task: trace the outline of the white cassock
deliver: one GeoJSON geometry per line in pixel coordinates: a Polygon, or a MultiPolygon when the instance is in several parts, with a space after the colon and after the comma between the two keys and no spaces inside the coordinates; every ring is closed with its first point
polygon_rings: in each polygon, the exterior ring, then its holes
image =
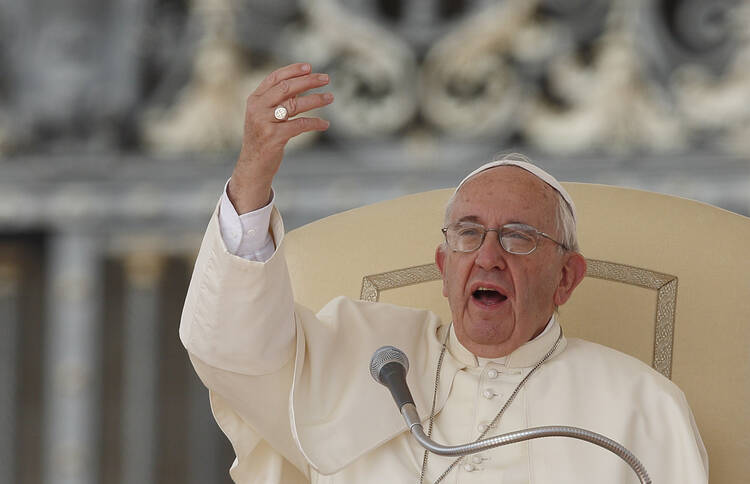
{"type": "MultiPolygon", "coordinates": [[[[251,262],[229,254],[223,242],[215,213],[208,227],[195,268],[181,321],[180,336],[199,375],[210,391],[213,415],[233,445],[237,458],[230,472],[236,483],[416,483],[419,479],[424,450],[413,441],[387,390],[372,380],[367,369],[373,352],[382,345],[397,345],[410,359],[408,379],[421,418],[428,419],[433,396],[436,366],[446,331],[450,331],[437,394],[434,440],[453,445],[475,440],[533,366],[552,348],[561,331],[554,316],[545,332],[501,360],[477,359],[459,343],[449,326],[427,311],[337,297],[316,315],[293,302],[282,245],[266,263],[251,262]]],[[[530,427],[553,425],[579,426],[614,439],[632,451],[646,467],[654,483],[708,483],[707,455],[684,395],[671,381],[636,359],[597,344],[563,337],[552,355],[527,382],[489,436],[530,427]]],[[[638,483],[635,473],[615,455],[590,443],[564,438],[545,438],[493,449],[464,459],[446,476],[444,483],[638,483]]],[[[455,459],[430,455],[425,482],[434,482],[455,459]]],[[[283,223],[275,210],[271,224],[275,241],[283,240],[283,223]]]]}

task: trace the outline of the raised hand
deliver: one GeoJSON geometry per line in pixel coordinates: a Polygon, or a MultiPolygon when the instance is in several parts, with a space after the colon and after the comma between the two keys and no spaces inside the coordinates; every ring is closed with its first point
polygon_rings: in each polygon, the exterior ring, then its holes
{"type": "Polygon", "coordinates": [[[330,122],[314,117],[300,117],[289,119],[299,114],[330,104],[334,100],[331,93],[300,95],[308,91],[329,84],[328,74],[311,73],[311,66],[306,63],[297,63],[280,68],[267,76],[247,99],[242,149],[228,185],[228,195],[238,213],[242,214],[265,206],[269,201],[272,181],[280,166],[285,146],[291,138],[308,131],[325,131],[328,127],[330,122]],[[286,118],[278,119],[275,115],[279,106],[286,110],[286,118]]]}

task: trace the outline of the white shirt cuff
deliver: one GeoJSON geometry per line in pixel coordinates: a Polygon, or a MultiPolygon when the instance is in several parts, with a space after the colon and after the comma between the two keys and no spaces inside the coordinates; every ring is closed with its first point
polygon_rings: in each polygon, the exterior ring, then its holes
{"type": "Polygon", "coordinates": [[[269,230],[271,214],[275,198],[275,194],[272,189],[271,200],[267,205],[254,211],[239,215],[227,195],[227,182],[220,200],[219,217],[219,226],[222,238],[228,251],[234,255],[253,261],[265,262],[275,253],[275,245],[269,230]]]}

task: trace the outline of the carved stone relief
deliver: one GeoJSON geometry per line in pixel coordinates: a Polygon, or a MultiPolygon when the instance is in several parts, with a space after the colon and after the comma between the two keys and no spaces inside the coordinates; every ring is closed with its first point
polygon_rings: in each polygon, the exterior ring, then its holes
{"type": "Polygon", "coordinates": [[[687,148],[687,134],[683,121],[677,116],[675,106],[668,101],[668,92],[650,77],[643,56],[639,51],[636,40],[639,33],[637,17],[643,1],[614,2],[606,16],[606,30],[591,44],[591,58],[584,62],[573,49],[551,60],[548,69],[549,88],[563,106],[552,106],[543,99],[533,99],[523,130],[532,144],[548,151],[561,153],[604,152],[620,153],[638,149],[660,153],[677,151],[687,148]]]}
{"type": "Polygon", "coordinates": [[[200,20],[202,35],[198,43],[192,67],[191,79],[188,85],[182,89],[175,103],[165,109],[152,109],[146,112],[143,123],[143,136],[146,146],[153,151],[205,151],[235,148],[241,139],[244,104],[242,100],[260,80],[248,68],[237,43],[237,35],[233,22],[237,9],[233,0],[195,0],[192,7],[192,15],[200,20]]]}
{"type": "MultiPolygon", "coordinates": [[[[274,25],[265,26],[266,36],[250,31],[242,31],[242,20],[252,21],[245,10],[257,11],[263,2],[227,0],[196,0],[192,5],[192,15],[201,33],[195,53],[189,82],[180,91],[175,103],[169,106],[156,106],[146,110],[141,127],[142,137],[147,148],[157,152],[167,152],[235,150],[241,144],[245,102],[247,97],[270,71],[279,66],[278,62],[263,62],[258,66],[252,66],[248,59],[256,47],[271,48],[267,41],[277,33],[274,25]]],[[[293,139],[291,145],[303,144],[314,136],[309,134],[293,139]]]]}
{"type": "Polygon", "coordinates": [[[750,112],[747,108],[750,103],[750,30],[750,2],[740,2],[717,2],[710,10],[698,2],[687,2],[692,8],[684,15],[703,13],[702,17],[709,17],[696,36],[703,42],[698,46],[714,50],[728,44],[733,52],[724,65],[714,66],[708,63],[691,62],[680,66],[671,80],[671,86],[677,100],[681,114],[692,130],[706,138],[711,147],[724,152],[750,154],[750,112]],[[715,23],[723,22],[727,28],[721,29],[709,23],[711,14],[719,18],[715,23]],[[729,7],[735,4],[739,5],[730,12],[729,7]]]}
{"type": "Polygon", "coordinates": [[[461,2],[450,17],[441,16],[442,3],[428,0],[396,3],[359,0],[299,1],[300,19],[279,29],[277,61],[306,59],[332,75],[337,100],[325,113],[334,121],[328,135],[343,141],[365,137],[376,138],[427,132],[429,136],[487,140],[498,145],[514,135],[532,147],[561,154],[592,153],[624,154],[629,152],[678,153],[702,144],[708,130],[713,133],[712,144],[737,153],[748,153],[746,123],[723,123],[743,117],[742,102],[750,92],[745,81],[746,41],[739,28],[745,15],[737,2],[662,2],[611,0],[509,0],[497,2],[461,2]],[[726,64],[725,75],[707,76],[705,66],[714,69],[726,64]]]}
{"type": "Polygon", "coordinates": [[[304,26],[287,30],[284,42],[293,58],[311,59],[318,68],[330,72],[337,101],[329,109],[334,135],[347,136],[375,136],[393,133],[405,126],[414,116],[417,105],[414,79],[417,73],[417,63],[415,54],[405,40],[393,35],[383,27],[341,6],[337,0],[319,0],[301,3],[307,20],[304,26]]]}
{"type": "MultiPolygon", "coordinates": [[[[0,63],[9,66],[0,82],[0,103],[14,123],[0,122],[0,153],[12,146],[42,146],[60,136],[116,151],[122,147],[160,151],[211,151],[236,149],[240,141],[245,98],[269,70],[292,61],[309,60],[317,70],[330,72],[337,101],[322,113],[334,122],[325,136],[347,146],[364,137],[376,141],[408,140],[417,135],[434,140],[449,138],[479,142],[499,150],[510,141],[533,149],[561,154],[683,153],[697,148],[743,155],[750,153],[750,116],[744,108],[750,98],[748,23],[749,0],[467,0],[452,2],[433,0],[388,1],[384,0],[193,0],[109,0],[92,4],[83,0],[44,1],[28,3],[0,0],[0,25],[23,26],[0,33],[0,63]]],[[[309,135],[301,144],[315,142],[315,135],[309,135]]]]}

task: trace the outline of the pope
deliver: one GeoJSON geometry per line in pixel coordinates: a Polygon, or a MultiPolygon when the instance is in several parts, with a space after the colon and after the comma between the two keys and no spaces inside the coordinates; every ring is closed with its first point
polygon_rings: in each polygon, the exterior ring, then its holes
{"type": "Polygon", "coordinates": [[[518,154],[485,164],[461,181],[445,209],[444,240],[435,250],[435,260],[442,276],[442,292],[450,304],[452,321],[444,321],[428,311],[336,297],[317,314],[294,302],[283,251],[284,230],[272,187],[287,141],[303,132],[327,130],[329,122],[303,114],[333,102],[331,93],[304,94],[330,82],[326,74],[314,73],[308,63],[288,65],[270,74],[248,98],[242,149],[230,179],[210,220],[195,267],[182,316],[180,337],[199,376],[209,389],[214,418],[232,444],[237,457],[229,472],[236,483],[379,483],[383,482],[520,483],[637,483],[628,465],[598,447],[569,439],[541,439],[502,447],[459,458],[431,455],[413,440],[382,387],[373,383],[366,371],[371,355],[380,346],[393,344],[408,353],[414,403],[436,441],[454,445],[515,430],[544,425],[565,425],[585,428],[616,440],[640,458],[654,482],[708,483],[707,454],[683,393],[669,380],[636,359],[600,345],[564,336],[555,310],[567,301],[585,275],[586,263],[577,244],[575,203],[556,179],[518,154]]]}

